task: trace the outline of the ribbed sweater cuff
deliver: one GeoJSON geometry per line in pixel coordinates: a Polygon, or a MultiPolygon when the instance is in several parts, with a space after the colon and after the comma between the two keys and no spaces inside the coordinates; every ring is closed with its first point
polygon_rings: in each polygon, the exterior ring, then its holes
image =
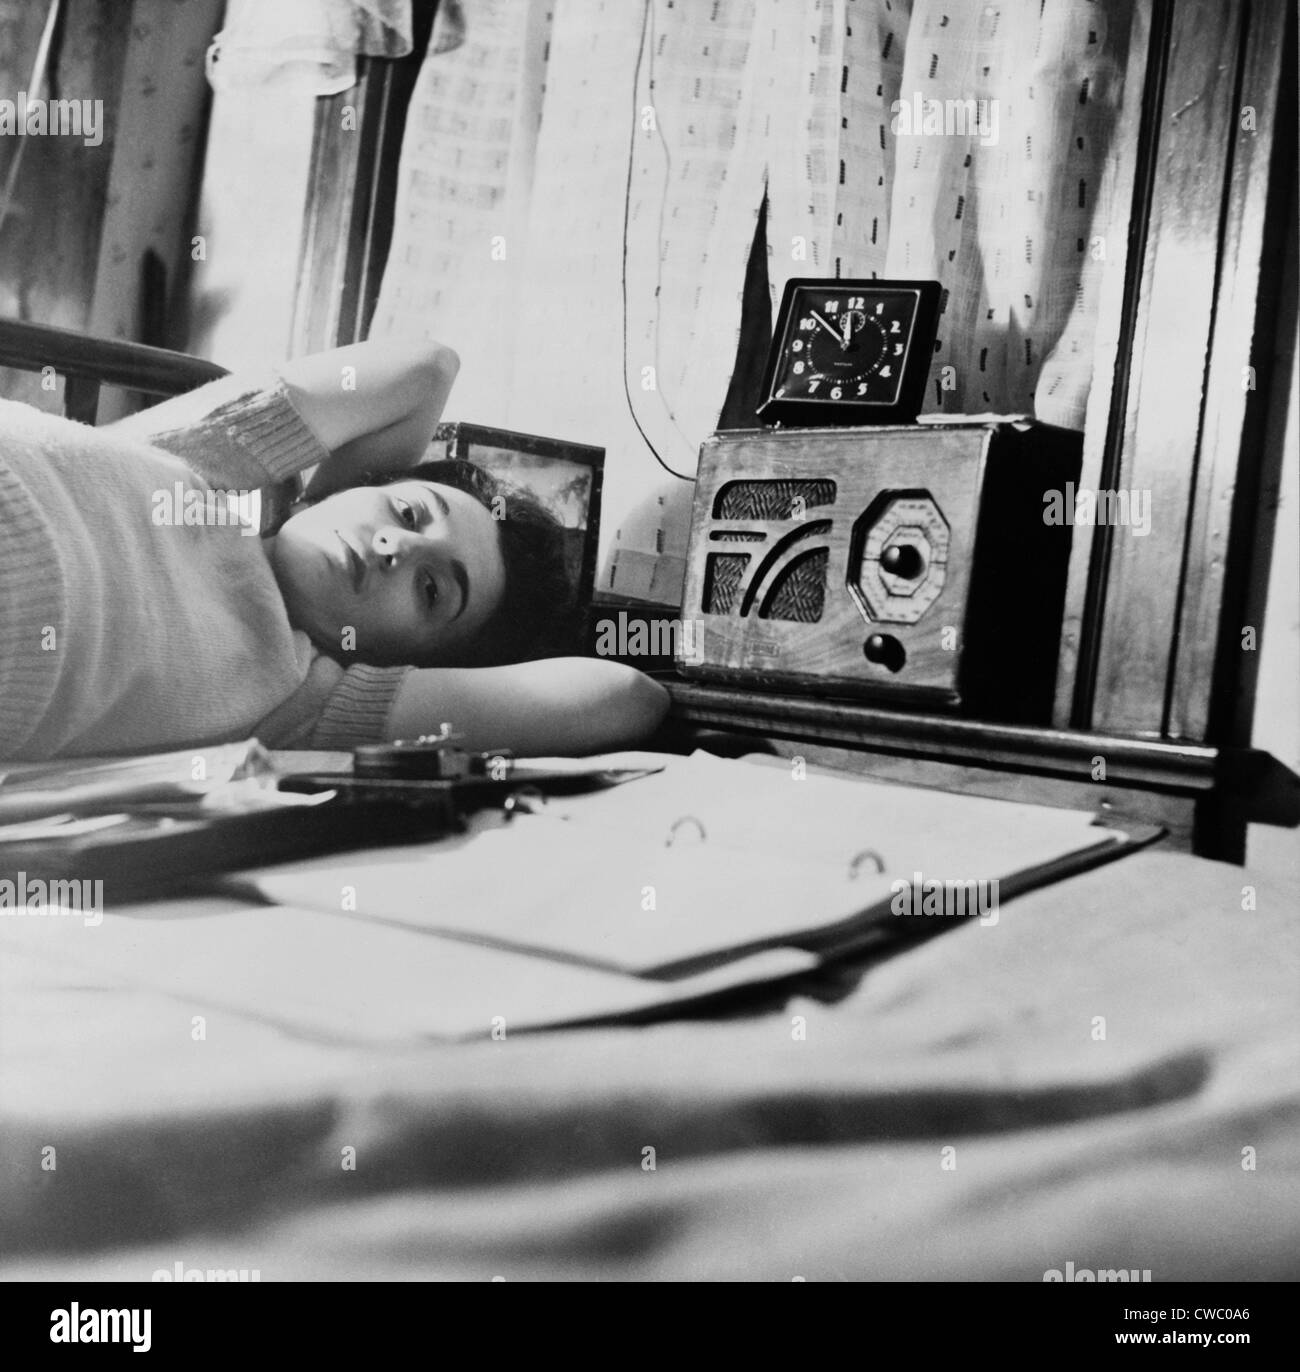
{"type": "Polygon", "coordinates": [[[214,408],[197,427],[201,429],[204,424],[220,425],[254,457],[273,480],[283,480],[329,457],[329,453],[295,407],[284,379],[273,372],[264,386],[246,390],[214,408]]]}
{"type": "Polygon", "coordinates": [[[350,667],[325,704],[311,738],[310,747],[328,750],[343,750],[371,743],[388,741],[388,718],[395,695],[410,667],[381,667],[362,664],[350,667]]]}
{"type": "Polygon", "coordinates": [[[271,481],[282,481],[327,458],[330,454],[295,407],[286,382],[271,368],[255,373],[239,373],[218,379],[119,422],[111,428],[129,436],[139,437],[182,455],[195,449],[203,451],[205,437],[209,447],[220,451],[223,443],[250,457],[271,481]]]}

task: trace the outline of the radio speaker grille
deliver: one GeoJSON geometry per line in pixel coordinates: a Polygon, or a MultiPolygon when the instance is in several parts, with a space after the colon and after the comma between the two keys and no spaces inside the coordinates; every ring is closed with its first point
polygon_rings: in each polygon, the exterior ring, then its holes
{"type": "Polygon", "coordinates": [[[713,512],[715,518],[736,520],[789,519],[795,517],[795,500],[801,500],[804,510],[833,504],[836,496],[836,483],[828,479],[776,479],[772,480],[744,480],[727,483],[717,493],[713,512]]]}
{"type": "Polygon", "coordinates": [[[704,608],[706,613],[722,615],[730,613],[736,604],[738,588],[750,560],[747,554],[726,554],[716,553],[709,556],[707,561],[704,594],[704,608]]]}
{"type": "Polygon", "coordinates": [[[824,608],[829,550],[822,548],[812,550],[793,560],[786,566],[772,588],[760,613],[760,617],[808,623],[820,622],[824,608]]]}

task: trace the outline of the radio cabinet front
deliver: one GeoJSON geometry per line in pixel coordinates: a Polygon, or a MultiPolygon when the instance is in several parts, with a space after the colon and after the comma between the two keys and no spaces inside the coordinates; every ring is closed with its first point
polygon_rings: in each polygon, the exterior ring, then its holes
{"type": "Polygon", "coordinates": [[[1037,424],[972,422],[826,430],[740,431],[716,434],[701,447],[682,614],[696,632],[682,636],[679,670],[696,679],[862,698],[883,698],[960,709],[990,718],[1044,723],[1050,715],[1072,529],[1051,516],[1070,505],[1063,493],[1079,474],[1081,435],[1037,424]]]}

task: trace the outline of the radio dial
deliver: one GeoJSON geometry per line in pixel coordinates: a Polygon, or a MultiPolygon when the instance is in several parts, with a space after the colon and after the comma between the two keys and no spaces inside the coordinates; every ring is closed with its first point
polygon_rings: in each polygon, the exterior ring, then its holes
{"type": "Polygon", "coordinates": [[[867,623],[916,624],[941,595],[946,579],[950,529],[934,496],[926,490],[887,490],[880,493],[855,524],[849,556],[848,589],[867,623]]]}

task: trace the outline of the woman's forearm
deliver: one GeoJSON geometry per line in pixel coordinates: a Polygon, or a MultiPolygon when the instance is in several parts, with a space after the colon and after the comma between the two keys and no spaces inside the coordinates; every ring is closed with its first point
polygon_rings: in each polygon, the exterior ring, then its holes
{"type": "Polygon", "coordinates": [[[371,341],[293,360],[279,368],[297,409],[332,455],[319,469],[308,490],[316,495],[351,484],[368,471],[401,469],[419,462],[445,405],[460,364],[453,350],[437,343],[395,343],[371,341]]]}
{"type": "Polygon", "coordinates": [[[438,731],[442,723],[449,723],[459,745],[471,751],[509,749],[521,755],[583,755],[632,746],[647,739],[662,722],[671,703],[664,686],[630,667],[598,658],[553,658],[489,668],[418,668],[407,673],[395,697],[388,718],[389,738],[407,739],[438,731]]]}
{"type": "Polygon", "coordinates": [[[416,465],[425,453],[442,407],[440,402],[436,407],[424,408],[377,431],[360,435],[332,451],[329,459],[322,463],[308,484],[307,494],[314,498],[354,485],[370,473],[396,471],[416,465]]]}

